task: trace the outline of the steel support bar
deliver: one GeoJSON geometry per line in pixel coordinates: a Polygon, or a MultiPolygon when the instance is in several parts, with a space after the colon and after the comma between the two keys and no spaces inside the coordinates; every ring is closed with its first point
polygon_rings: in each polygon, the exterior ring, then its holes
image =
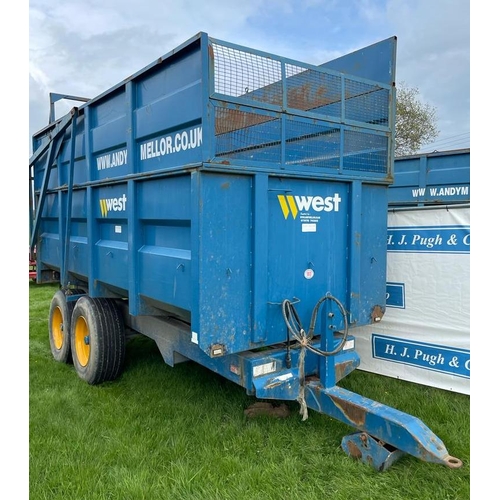
{"type": "Polygon", "coordinates": [[[49,96],[50,101],[49,124],[55,121],[55,102],[64,99],[72,100],[73,101],[87,102],[91,99],[88,98],[76,96],[66,94],[50,93],[49,96]]]}
{"type": "Polygon", "coordinates": [[[449,454],[444,444],[422,421],[415,417],[337,386],[324,389],[317,381],[309,381],[306,386],[305,395],[307,406],[314,410],[328,415],[366,433],[384,443],[427,462],[439,463],[452,468],[458,468],[462,466],[462,462],[449,454]]]}
{"type": "Polygon", "coordinates": [[[69,283],[68,272],[69,246],[70,246],[71,228],[72,204],[74,173],[75,155],[76,125],[77,115],[74,113],[71,124],[70,147],[70,157],[68,177],[68,185],[66,213],[66,225],[64,231],[64,249],[61,270],[62,282],[66,287],[69,283]]]}
{"type": "Polygon", "coordinates": [[[36,212],[33,223],[30,224],[31,235],[30,236],[30,255],[33,255],[35,245],[38,231],[40,225],[42,212],[45,200],[50,177],[50,173],[53,163],[59,152],[59,148],[62,144],[63,140],[63,135],[66,129],[72,122],[73,116],[76,112],[78,108],[73,108],[57,125],[49,137],[34,153],[31,157],[29,162],[30,174],[30,184],[34,178],[35,171],[31,177],[31,169],[35,162],[48,150],[49,151],[45,165],[44,174],[40,195],[37,206],[31,206],[36,204],[30,198],[30,214],[32,213],[32,209],[36,208],[36,212]]]}
{"type": "Polygon", "coordinates": [[[42,143],[32,155],[29,161],[29,165],[30,167],[47,151],[49,147],[53,142],[56,139],[63,133],[70,124],[73,116],[76,112],[78,108],[73,108],[66,116],[62,118],[60,122],[56,124],[51,134],[44,138],[42,143]]]}

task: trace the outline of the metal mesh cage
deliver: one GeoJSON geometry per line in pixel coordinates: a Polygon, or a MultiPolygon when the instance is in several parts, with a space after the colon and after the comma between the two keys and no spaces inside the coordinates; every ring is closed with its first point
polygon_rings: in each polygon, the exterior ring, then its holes
{"type": "Polygon", "coordinates": [[[386,173],[388,168],[389,138],[388,131],[391,93],[389,88],[322,68],[282,60],[272,55],[265,56],[216,42],[212,43],[214,59],[214,93],[212,101],[215,107],[215,157],[266,163],[271,167],[276,164],[281,168],[292,167],[341,169],[359,172],[386,173]]]}
{"type": "Polygon", "coordinates": [[[286,121],[286,132],[285,159],[286,165],[296,165],[305,164],[313,166],[322,167],[338,168],[340,163],[340,149],[341,139],[340,128],[333,125],[325,124],[304,123],[288,118],[286,121]]]}
{"type": "Polygon", "coordinates": [[[345,83],[345,118],[349,120],[353,120],[371,124],[388,125],[389,117],[389,103],[390,95],[388,90],[375,85],[353,80],[346,78],[345,83]]]}
{"type": "Polygon", "coordinates": [[[341,100],[342,102],[341,80],[340,76],[304,68],[294,65],[286,64],[287,88],[287,103],[288,107],[330,116],[337,119],[341,119],[341,100]]]}
{"type": "Polygon", "coordinates": [[[213,43],[214,57],[214,88],[215,92],[235,97],[243,97],[253,100],[278,105],[282,105],[282,86],[279,82],[281,81],[281,62],[248,52],[213,43]]]}
{"type": "Polygon", "coordinates": [[[382,173],[386,172],[388,144],[388,137],[371,133],[346,130],[344,134],[344,144],[343,163],[344,169],[357,171],[376,172],[382,173]]]}
{"type": "Polygon", "coordinates": [[[281,121],[276,117],[216,106],[215,110],[216,148],[215,155],[218,157],[222,156],[233,159],[242,159],[267,162],[279,162],[281,157],[281,121]]]}

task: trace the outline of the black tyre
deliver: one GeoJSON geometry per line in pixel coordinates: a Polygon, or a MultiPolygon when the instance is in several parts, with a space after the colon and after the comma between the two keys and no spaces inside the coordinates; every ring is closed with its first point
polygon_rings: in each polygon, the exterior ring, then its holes
{"type": "Polygon", "coordinates": [[[71,345],[70,332],[72,312],[77,302],[73,301],[68,302],[66,298],[69,295],[76,295],[85,294],[84,290],[74,290],[58,290],[54,295],[50,304],[48,325],[49,331],[49,341],[52,354],[55,360],[64,363],[69,363],[72,361],[71,352],[71,345]]]}
{"type": "Polygon", "coordinates": [[[71,325],[71,348],[73,363],[79,377],[91,385],[95,385],[116,379],[122,371],[125,357],[125,330],[122,315],[114,301],[110,299],[98,298],[92,298],[84,296],[77,301],[72,314],[71,325]]]}

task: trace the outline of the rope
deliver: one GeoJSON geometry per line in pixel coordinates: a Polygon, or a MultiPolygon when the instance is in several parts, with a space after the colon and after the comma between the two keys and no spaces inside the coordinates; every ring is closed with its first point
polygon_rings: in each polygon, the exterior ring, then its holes
{"type": "Polygon", "coordinates": [[[302,326],[299,316],[293,304],[290,300],[286,299],[282,302],[282,312],[288,331],[298,343],[301,349],[299,356],[299,393],[297,399],[300,405],[300,413],[303,421],[308,419],[308,413],[305,398],[305,359],[306,349],[318,355],[325,356],[331,356],[336,354],[342,350],[347,339],[348,333],[348,320],[347,313],[341,302],[330,294],[328,293],[318,301],[313,310],[309,327],[307,334],[302,326]],[[344,320],[344,333],[341,341],[337,347],[331,351],[324,351],[312,345],[311,342],[315,334],[315,328],[319,309],[322,303],[327,300],[331,300],[335,302],[340,310],[344,320]]]}
{"type": "Polygon", "coordinates": [[[301,351],[299,355],[299,394],[297,400],[299,402],[300,406],[299,414],[302,416],[303,421],[307,420],[308,414],[307,405],[305,399],[305,371],[304,367],[305,363],[305,358],[306,350],[305,346],[302,346],[301,351]]]}

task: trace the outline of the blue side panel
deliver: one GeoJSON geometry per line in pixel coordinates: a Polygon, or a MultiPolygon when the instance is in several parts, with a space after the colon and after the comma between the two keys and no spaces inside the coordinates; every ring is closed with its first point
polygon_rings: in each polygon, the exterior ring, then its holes
{"type": "Polygon", "coordinates": [[[136,83],[136,105],[135,116],[139,171],[144,172],[202,162],[202,105],[203,87],[201,75],[202,67],[202,60],[199,50],[192,50],[182,54],[166,66],[159,67],[141,76],[136,83]]]}
{"type": "Polygon", "coordinates": [[[98,105],[92,107],[91,120],[92,134],[91,138],[94,154],[98,154],[113,149],[117,149],[126,144],[126,134],[127,130],[125,116],[126,106],[125,92],[123,86],[120,91],[116,91],[106,98],[101,100],[98,105]]]}
{"type": "Polygon", "coordinates": [[[94,197],[93,201],[97,227],[95,239],[95,274],[100,282],[105,283],[124,290],[128,288],[128,252],[128,221],[126,217],[127,203],[127,191],[126,184],[121,183],[98,188],[93,192],[94,197]]]}
{"type": "Polygon", "coordinates": [[[204,255],[199,264],[199,326],[199,347],[208,353],[215,344],[223,344],[226,352],[236,352],[248,349],[252,334],[251,314],[253,301],[258,299],[252,296],[251,265],[253,255],[252,242],[252,176],[242,175],[207,174],[202,176],[200,182],[199,226],[200,255],[204,255]]]}
{"type": "Polygon", "coordinates": [[[396,45],[397,41],[396,37],[391,37],[341,57],[323,64],[322,66],[331,69],[344,73],[355,75],[360,77],[379,81],[391,85],[396,81],[395,66],[396,45]]]}
{"type": "Polygon", "coordinates": [[[196,124],[170,133],[160,135],[150,139],[138,143],[139,161],[140,170],[143,172],[153,171],[186,165],[200,163],[202,160],[202,153],[203,137],[201,125],[196,124]]]}
{"type": "MultiPolygon", "coordinates": [[[[73,183],[77,184],[88,180],[88,174],[85,161],[85,147],[84,124],[83,116],[79,116],[77,120],[75,140],[75,148],[74,153],[75,163],[73,183]]],[[[61,176],[60,180],[62,184],[67,184],[69,177],[69,164],[71,156],[71,152],[70,141],[71,135],[69,129],[65,136],[65,141],[62,145],[61,152],[58,159],[59,167],[61,170],[60,174],[61,176]]]]}
{"type": "Polygon", "coordinates": [[[387,258],[387,213],[373,207],[387,207],[387,189],[381,186],[373,185],[363,185],[362,207],[361,244],[363,252],[359,263],[361,308],[359,315],[361,324],[370,324],[373,320],[371,316],[373,306],[378,305],[384,308],[386,297],[386,286],[379,286],[386,276],[387,258]]]}
{"type": "Polygon", "coordinates": [[[62,258],[60,250],[59,223],[59,212],[60,214],[59,199],[57,193],[48,195],[43,212],[44,221],[43,230],[40,240],[40,245],[37,249],[37,254],[42,255],[41,264],[58,269],[62,258]]]}
{"type": "MultiPolygon", "coordinates": [[[[269,336],[275,341],[284,341],[286,336],[280,304],[286,299],[297,301],[295,306],[306,328],[308,326],[314,306],[320,298],[329,292],[345,304],[347,283],[347,259],[349,244],[349,230],[347,224],[350,202],[350,186],[346,183],[327,181],[269,178],[269,191],[268,268],[268,306],[267,329],[269,336]]],[[[342,322],[338,322],[337,327],[342,329],[342,322]]]]}
{"type": "MultiPolygon", "coordinates": [[[[59,180],[60,176],[59,169],[59,162],[55,162],[55,164],[49,174],[49,182],[48,186],[50,190],[51,189],[58,187],[60,185],[59,180]]],[[[43,170],[39,172],[39,178],[41,179],[43,175],[44,171],[43,170]]],[[[44,158],[44,162],[45,164],[45,160],[44,158]]]]}
{"type": "Polygon", "coordinates": [[[142,297],[161,303],[168,309],[167,304],[183,310],[187,319],[191,310],[191,215],[190,211],[191,201],[191,182],[189,174],[152,180],[138,184],[137,204],[138,208],[136,215],[139,221],[141,240],[138,246],[138,263],[139,283],[138,290],[142,297]]]}
{"type": "MultiPolygon", "coordinates": [[[[285,341],[287,333],[280,304],[286,299],[296,301],[296,310],[308,326],[316,302],[328,292],[345,302],[347,282],[346,262],[349,243],[349,230],[346,224],[350,205],[349,184],[329,181],[267,178],[261,181],[250,175],[229,175],[208,174],[201,177],[201,199],[207,200],[200,204],[200,251],[204,256],[200,263],[200,304],[198,337],[200,347],[209,354],[213,346],[222,345],[225,353],[234,352],[285,341]],[[265,188],[266,200],[260,197],[265,188]],[[217,205],[208,201],[217,199],[217,205]],[[256,232],[261,238],[253,238],[256,232]]],[[[342,329],[343,323],[339,316],[336,327],[342,329]]],[[[385,282],[380,286],[385,292],[385,282]]],[[[382,249],[386,241],[382,237],[382,249]]]]}
{"type": "Polygon", "coordinates": [[[87,190],[82,189],[73,191],[71,217],[70,246],[70,250],[68,258],[68,270],[81,278],[86,278],[88,271],[88,249],[87,212],[86,208],[87,204],[87,190]]]}
{"type": "Polygon", "coordinates": [[[464,149],[395,158],[394,183],[389,190],[389,205],[394,206],[412,206],[437,205],[451,203],[465,203],[470,202],[470,149],[464,149]]]}
{"type": "MultiPolygon", "coordinates": [[[[75,159],[74,168],[74,184],[79,184],[88,181],[88,174],[86,162],[85,158],[80,157],[75,159]]],[[[68,183],[69,175],[69,170],[70,166],[68,162],[60,166],[61,174],[61,182],[63,185],[68,183]]]]}

